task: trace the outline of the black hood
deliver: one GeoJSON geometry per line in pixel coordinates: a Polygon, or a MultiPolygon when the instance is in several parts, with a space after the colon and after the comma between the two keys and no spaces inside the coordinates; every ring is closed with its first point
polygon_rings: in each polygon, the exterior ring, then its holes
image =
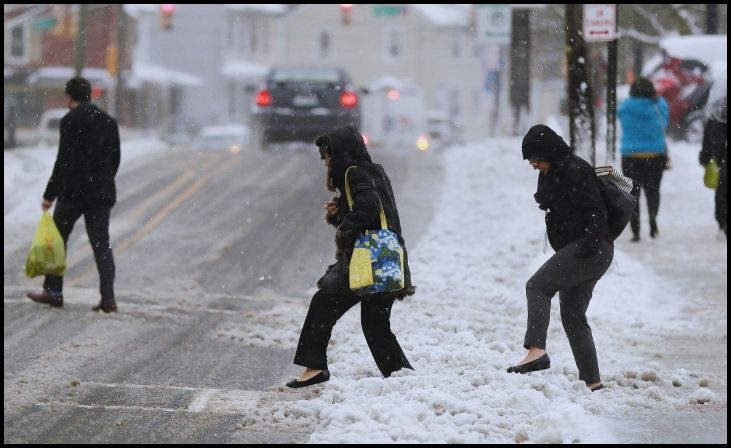
{"type": "Polygon", "coordinates": [[[363,138],[355,126],[349,125],[325,134],[317,138],[315,142],[325,143],[329,149],[333,162],[330,167],[330,175],[333,181],[334,185],[343,190],[345,172],[349,166],[363,166],[373,163],[368,152],[363,138]]]}
{"type": "Polygon", "coordinates": [[[527,133],[522,142],[522,147],[523,159],[536,159],[554,163],[559,162],[564,160],[572,154],[571,148],[566,144],[562,138],[546,125],[535,125],[527,133]]]}

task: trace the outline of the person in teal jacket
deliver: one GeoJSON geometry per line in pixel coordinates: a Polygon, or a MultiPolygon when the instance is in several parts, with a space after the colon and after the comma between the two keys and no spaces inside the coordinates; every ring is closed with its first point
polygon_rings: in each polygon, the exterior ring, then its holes
{"type": "MultiPolygon", "coordinates": [[[[655,238],[658,234],[657,218],[660,201],[660,188],[663,172],[668,166],[669,161],[665,136],[665,130],[669,122],[669,108],[664,98],[658,95],[651,81],[641,77],[632,84],[630,90],[630,97],[619,106],[618,115],[622,130],[621,142],[622,166],[623,173],[635,181],[633,193],[639,200],[640,188],[644,190],[647,202],[651,237],[655,238]]],[[[633,235],[632,242],[640,242],[640,209],[639,204],[630,220],[633,235]]]]}

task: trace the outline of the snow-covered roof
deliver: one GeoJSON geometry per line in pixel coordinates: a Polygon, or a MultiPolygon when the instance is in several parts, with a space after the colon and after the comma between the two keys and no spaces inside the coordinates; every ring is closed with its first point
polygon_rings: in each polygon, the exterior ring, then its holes
{"type": "Polygon", "coordinates": [[[124,4],[123,7],[125,13],[131,17],[137,19],[141,14],[146,13],[156,13],[160,11],[159,4],[124,4]]]}
{"type": "Polygon", "coordinates": [[[270,14],[274,15],[279,14],[283,14],[287,12],[287,6],[284,4],[225,4],[226,8],[235,11],[247,11],[254,12],[262,14],[270,14]]]}
{"type": "Polygon", "coordinates": [[[431,4],[414,4],[410,6],[423,15],[436,26],[448,27],[451,26],[457,27],[469,25],[470,17],[470,12],[469,7],[465,7],[461,5],[431,4]]]}
{"type": "Polygon", "coordinates": [[[222,73],[225,77],[232,78],[251,78],[262,77],[266,75],[270,68],[269,66],[243,61],[226,61],[222,68],[222,73]]]}
{"type": "MultiPolygon", "coordinates": [[[[63,87],[67,81],[75,76],[74,68],[63,66],[40,67],[28,77],[29,84],[34,84],[42,86],[55,87],[63,87]]],[[[97,68],[87,68],[82,69],[81,76],[89,80],[94,84],[98,84],[104,87],[109,87],[114,84],[114,80],[105,69],[97,68]]]]}
{"type": "Polygon", "coordinates": [[[203,86],[203,80],[196,76],[183,72],[145,63],[135,63],[133,66],[131,76],[127,84],[131,87],[137,87],[145,82],[164,84],[175,84],[185,86],[203,86]]]}
{"type": "Polygon", "coordinates": [[[690,59],[697,60],[711,67],[717,61],[727,61],[727,35],[692,35],[690,36],[677,36],[661,39],[659,43],[660,48],[666,51],[669,56],[681,59],[690,59]]]}

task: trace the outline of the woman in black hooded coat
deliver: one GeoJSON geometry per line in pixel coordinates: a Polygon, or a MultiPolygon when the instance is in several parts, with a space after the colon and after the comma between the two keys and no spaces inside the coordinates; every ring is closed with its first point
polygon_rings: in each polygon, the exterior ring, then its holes
{"type": "Polygon", "coordinates": [[[328,190],[340,192],[339,196],[324,205],[327,210],[326,221],[337,228],[335,240],[336,246],[336,263],[328,267],[326,274],[317,282],[318,290],[313,297],[299,340],[294,363],[307,368],[299,377],[287,383],[287,387],[298,388],[320,383],[329,380],[326,351],[333,327],[341,316],[357,303],[361,302],[361,324],[367,343],[379,369],[385,377],[403,368],[412,368],[390,328],[390,314],[394,301],[415,293],[411,281],[405,244],[402,237],[399,216],[389,178],[381,166],[372,162],[362,137],[352,125],[319,136],[315,142],[328,169],[326,178],[328,190]],[[404,251],[404,288],[397,291],[360,296],[355,295],[349,288],[348,266],[356,239],[365,230],[376,230],[381,228],[379,217],[381,203],[385,212],[388,228],[397,234],[404,251]],[[348,171],[348,183],[354,204],[350,211],[345,192],[345,178],[348,171]]]}
{"type": "Polygon", "coordinates": [[[602,388],[595,346],[586,313],[595,286],[610,266],[614,252],[613,242],[609,233],[607,209],[600,190],[599,181],[593,167],[572,152],[570,147],[548,126],[536,125],[529,130],[522,142],[523,158],[528,160],[534,169],[540,170],[535,198],[541,209],[547,212],[545,217],[547,237],[556,253],[533,275],[526,285],[528,312],[527,329],[523,345],[529,352],[519,364],[508,368],[508,372],[521,373],[543,370],[550,367],[550,359],[546,353],[547,333],[550,317],[551,298],[558,292],[562,323],[569,341],[579,372],[579,377],[592,391],[602,388]]]}

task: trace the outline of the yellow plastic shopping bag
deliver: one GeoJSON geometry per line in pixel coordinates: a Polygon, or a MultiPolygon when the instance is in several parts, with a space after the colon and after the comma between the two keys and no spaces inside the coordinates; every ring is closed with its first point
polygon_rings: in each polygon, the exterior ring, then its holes
{"type": "Polygon", "coordinates": [[[711,159],[709,163],[705,166],[704,177],[704,184],[707,188],[714,189],[718,188],[720,174],[720,170],[714,159],[711,159]]]}
{"type": "Polygon", "coordinates": [[[44,211],[32,243],[30,250],[26,259],[25,272],[28,277],[32,278],[41,275],[50,275],[63,276],[66,270],[65,251],[64,241],[52,218],[47,211],[44,211]]]}

